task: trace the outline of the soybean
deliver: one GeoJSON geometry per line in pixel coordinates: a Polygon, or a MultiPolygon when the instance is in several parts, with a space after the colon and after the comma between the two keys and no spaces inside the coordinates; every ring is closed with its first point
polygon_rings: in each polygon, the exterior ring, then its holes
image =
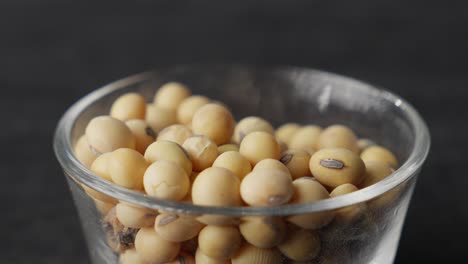
{"type": "Polygon", "coordinates": [[[109,162],[112,155],[112,152],[108,152],[101,155],[95,159],[91,166],[90,170],[95,174],[105,180],[112,182],[112,180],[111,176],[109,172],[109,162]]]}
{"type": "Polygon", "coordinates": [[[367,161],[366,163],[365,161],[366,169],[364,180],[359,184],[360,188],[365,188],[378,182],[382,180],[393,173],[394,169],[391,167],[386,163],[378,161],[367,161]]]}
{"type": "Polygon", "coordinates": [[[210,99],[204,96],[197,95],[193,95],[184,99],[179,106],[177,111],[177,115],[178,121],[182,124],[186,124],[191,123],[194,114],[200,107],[209,103],[210,103],[210,99]]]}
{"type": "Polygon", "coordinates": [[[147,194],[153,197],[162,199],[178,201],[183,199],[188,193],[190,186],[190,182],[189,177],[181,167],[175,163],[163,160],[159,160],[150,165],[144,174],[144,188],[147,194]]]}
{"type": "Polygon", "coordinates": [[[116,205],[116,215],[119,221],[126,227],[139,228],[153,226],[155,219],[157,213],[149,209],[139,207],[125,203],[121,202],[116,205]]]}
{"type": "Polygon", "coordinates": [[[298,261],[309,261],[317,257],[320,251],[321,247],[321,243],[319,235],[313,231],[296,229],[297,230],[291,230],[288,235],[284,242],[278,246],[279,250],[287,257],[293,260],[298,261]]]}
{"type": "Polygon", "coordinates": [[[156,139],[157,136],[155,131],[152,128],[147,122],[143,120],[133,119],[134,120],[129,120],[124,123],[128,126],[132,133],[134,137],[136,142],[135,149],[143,155],[145,151],[149,145],[153,143],[156,139]]]}
{"type": "Polygon", "coordinates": [[[234,173],[241,181],[248,173],[250,173],[252,169],[250,162],[237,151],[228,151],[219,155],[214,162],[212,166],[214,167],[218,167],[227,169],[234,173]]]}
{"type": "Polygon", "coordinates": [[[239,146],[236,144],[225,144],[220,146],[219,145],[218,150],[219,154],[221,154],[228,151],[237,151],[238,153],[239,149],[239,146]]]}
{"type": "Polygon", "coordinates": [[[160,131],[158,135],[157,140],[165,140],[174,142],[180,145],[182,145],[185,141],[187,139],[193,135],[192,131],[186,126],[184,125],[179,124],[176,124],[169,126],[160,131]]]}
{"type": "Polygon", "coordinates": [[[133,247],[135,242],[135,237],[138,231],[138,229],[126,227],[117,219],[116,215],[116,211],[115,207],[110,210],[104,218],[103,217],[102,224],[103,228],[106,233],[107,241],[110,248],[114,251],[120,253],[124,251],[133,247]]]}
{"type": "Polygon", "coordinates": [[[158,106],[159,105],[149,104],[151,105],[147,105],[146,112],[146,121],[156,133],[157,133],[166,127],[177,123],[177,118],[176,111],[172,109],[169,109],[158,106]]]}
{"type": "Polygon", "coordinates": [[[358,147],[361,153],[367,148],[371,146],[377,145],[376,144],[375,142],[371,140],[366,138],[361,138],[363,139],[359,139],[357,142],[358,147]]]}
{"type": "Polygon", "coordinates": [[[109,159],[108,168],[109,175],[112,177],[112,181],[118,185],[131,189],[143,189],[143,176],[146,169],[149,165],[144,158],[140,153],[132,149],[125,148],[121,148],[113,152],[109,159]]]}
{"type": "Polygon", "coordinates": [[[280,148],[274,136],[266,132],[261,131],[258,131],[247,134],[241,142],[239,151],[242,155],[248,159],[253,166],[262,160],[270,158],[278,160],[280,157],[280,148]]]}
{"type": "Polygon", "coordinates": [[[319,138],[322,132],[322,128],[318,126],[314,125],[308,125],[300,128],[295,132],[290,140],[290,143],[288,144],[289,148],[294,149],[311,148],[316,149],[318,148],[318,144],[319,138]]]}
{"type": "Polygon", "coordinates": [[[321,183],[329,187],[333,188],[346,183],[350,183],[354,185],[359,185],[365,177],[365,167],[364,162],[360,159],[358,155],[347,149],[341,148],[330,148],[328,149],[322,149],[318,151],[311,157],[309,165],[312,175],[321,183]]]}
{"type": "Polygon", "coordinates": [[[311,174],[309,167],[309,162],[311,157],[309,153],[304,150],[299,149],[290,150],[285,152],[281,154],[280,160],[288,169],[293,179],[296,179],[305,176],[310,176],[311,174]]]}
{"type": "Polygon", "coordinates": [[[213,258],[222,260],[231,258],[237,251],[240,247],[242,242],[242,238],[239,231],[236,227],[230,226],[220,226],[210,225],[203,228],[198,235],[198,239],[199,249],[206,255],[213,258]]]}
{"type": "Polygon", "coordinates": [[[157,233],[163,238],[169,241],[176,242],[181,242],[189,240],[197,236],[200,231],[204,226],[204,225],[197,221],[194,217],[167,213],[162,213],[156,217],[156,220],[154,226],[157,233]]]}
{"type": "Polygon", "coordinates": [[[242,180],[240,188],[241,196],[244,202],[252,206],[278,206],[287,203],[291,198],[293,194],[293,187],[291,179],[289,175],[279,170],[271,169],[258,169],[250,173],[242,180]]]}
{"type": "MultiPolygon", "coordinates": [[[[336,213],[336,220],[340,221],[341,222],[345,221],[348,222],[352,221],[356,219],[364,213],[367,207],[364,203],[360,203],[354,205],[339,209],[336,213]]],[[[357,187],[351,184],[344,184],[337,187],[330,193],[330,197],[336,197],[354,192],[359,190],[357,187]]]]}
{"type": "Polygon", "coordinates": [[[287,174],[292,180],[292,178],[291,174],[289,170],[281,161],[273,159],[265,159],[257,163],[253,169],[253,171],[259,170],[262,169],[274,169],[279,170],[287,174]]]}
{"type": "Polygon", "coordinates": [[[180,243],[171,242],[164,239],[156,233],[152,227],[147,227],[145,228],[141,228],[138,232],[135,239],[135,248],[139,255],[146,261],[152,263],[165,263],[174,260],[179,253],[180,249],[180,243]]]}
{"type": "Polygon", "coordinates": [[[345,148],[357,154],[359,153],[359,148],[357,144],[357,138],[353,131],[349,128],[345,126],[341,125],[333,125],[326,128],[321,134],[318,141],[318,149],[331,148],[345,148]]]}
{"type": "Polygon", "coordinates": [[[135,249],[129,249],[127,250],[121,254],[119,260],[119,264],[150,264],[150,263],[141,258],[141,257],[135,249]]]}
{"type": "Polygon", "coordinates": [[[203,106],[198,109],[193,116],[192,121],[192,129],[195,134],[199,134],[208,136],[211,139],[218,145],[221,145],[229,142],[234,132],[235,122],[231,113],[228,109],[218,104],[211,103],[203,106]]]}
{"type": "Polygon", "coordinates": [[[74,153],[79,161],[87,168],[90,168],[91,165],[96,158],[97,155],[90,149],[89,145],[85,136],[81,136],[78,140],[76,144],[74,149],[74,153]]]}
{"type": "Polygon", "coordinates": [[[288,145],[290,144],[291,140],[294,136],[296,132],[300,129],[300,125],[299,125],[295,123],[287,123],[277,128],[275,133],[275,137],[284,142],[288,145]]]}
{"type": "Polygon", "coordinates": [[[136,145],[135,139],[132,133],[125,123],[119,120],[109,116],[99,116],[92,119],[88,124],[85,132],[86,138],[90,148],[94,152],[96,156],[107,152],[111,152],[120,148],[129,148],[134,149],[136,145]]]}
{"type": "Polygon", "coordinates": [[[271,248],[276,246],[281,243],[284,238],[286,234],[286,225],[281,217],[265,216],[251,216],[249,217],[243,217],[239,226],[239,230],[246,241],[255,246],[259,248],[271,248]]]}
{"type": "Polygon", "coordinates": [[[111,107],[110,116],[120,120],[125,121],[132,119],[140,119],[144,120],[145,118],[146,106],[146,102],[145,98],[141,95],[136,93],[128,93],[121,96],[115,100],[111,107]]]}
{"type": "Polygon", "coordinates": [[[232,264],[253,264],[251,263],[260,264],[278,264],[282,263],[282,257],[280,253],[277,249],[271,248],[273,249],[259,248],[248,244],[244,244],[239,251],[231,260],[232,264]]]}
{"type": "Polygon", "coordinates": [[[186,139],[182,146],[187,152],[189,156],[192,161],[194,171],[201,171],[211,166],[215,160],[218,156],[218,151],[217,146],[212,140],[205,136],[194,136],[186,139]]]}
{"type": "Polygon", "coordinates": [[[371,161],[377,161],[388,164],[391,168],[397,169],[398,167],[398,161],[394,154],[389,150],[383,147],[379,146],[371,146],[364,150],[361,154],[361,159],[366,162],[371,161]]]}
{"type": "Polygon", "coordinates": [[[182,253],[176,258],[176,260],[166,263],[164,264],[195,264],[195,258],[191,255],[186,254],[182,253]]]}
{"type": "Polygon", "coordinates": [[[178,165],[182,167],[189,176],[192,171],[192,163],[188,154],[181,146],[174,142],[170,141],[160,140],[162,141],[157,141],[151,144],[146,150],[144,156],[147,161],[151,163],[155,162],[159,160],[164,160],[173,162],[178,165]]]}
{"type": "Polygon", "coordinates": [[[227,169],[215,167],[210,167],[201,172],[194,181],[192,187],[192,197],[193,203],[197,205],[218,206],[238,206],[242,204],[239,189],[240,191],[240,182],[239,178],[227,169]]]}
{"type": "Polygon", "coordinates": [[[241,142],[245,136],[252,132],[258,131],[262,131],[266,132],[270,134],[274,134],[274,130],[270,123],[264,119],[254,116],[248,116],[250,117],[246,117],[239,121],[235,128],[233,137],[233,141],[237,143],[241,142]]]}
{"type": "Polygon", "coordinates": [[[195,263],[200,264],[229,264],[231,263],[230,260],[222,259],[218,259],[210,257],[206,255],[199,249],[197,249],[195,257],[195,263]]]}
{"type": "Polygon", "coordinates": [[[191,95],[190,90],[184,84],[176,82],[170,82],[161,86],[155,95],[154,102],[157,106],[168,109],[176,110],[183,101],[191,95]]]}
{"type": "MultiPolygon", "coordinates": [[[[297,204],[310,203],[321,200],[329,198],[329,194],[327,190],[320,183],[314,179],[310,177],[303,177],[297,179],[293,181],[294,190],[294,194],[290,202],[292,204],[297,204]]],[[[332,221],[334,216],[333,212],[324,211],[326,212],[321,212],[305,214],[295,215],[290,216],[286,219],[290,222],[298,226],[307,229],[317,229],[325,226],[332,221]]]]}
{"type": "Polygon", "coordinates": [[[92,198],[95,204],[96,208],[103,216],[107,215],[109,211],[115,207],[116,203],[114,202],[107,202],[92,198]]]}

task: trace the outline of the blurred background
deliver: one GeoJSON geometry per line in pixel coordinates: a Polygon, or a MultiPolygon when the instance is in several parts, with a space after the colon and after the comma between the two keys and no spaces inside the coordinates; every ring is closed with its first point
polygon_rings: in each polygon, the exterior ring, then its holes
{"type": "Polygon", "coordinates": [[[467,197],[466,156],[468,128],[466,105],[468,98],[468,4],[464,1],[374,1],[135,1],[124,4],[116,0],[109,3],[65,0],[1,0],[0,6],[0,116],[4,122],[0,131],[0,143],[3,149],[0,161],[2,212],[0,223],[5,229],[0,242],[1,263],[89,263],[76,212],[64,178],[52,151],[52,137],[55,126],[62,113],[74,102],[92,90],[117,79],[155,67],[183,63],[234,62],[238,63],[279,64],[313,67],[354,77],[386,88],[406,98],[418,109],[429,125],[432,135],[432,149],[416,188],[402,236],[396,263],[453,263],[462,257],[467,257],[466,245],[468,214],[467,197]]]}

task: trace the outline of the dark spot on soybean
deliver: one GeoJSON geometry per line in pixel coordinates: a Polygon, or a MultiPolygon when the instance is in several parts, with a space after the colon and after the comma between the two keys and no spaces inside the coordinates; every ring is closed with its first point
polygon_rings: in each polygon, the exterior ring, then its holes
{"type": "Polygon", "coordinates": [[[322,165],[324,167],[331,169],[342,169],[344,168],[344,164],[343,162],[338,160],[332,159],[328,158],[330,159],[324,159],[320,160],[320,165],[322,165]]]}
{"type": "Polygon", "coordinates": [[[125,227],[120,233],[119,231],[117,235],[118,237],[118,241],[123,244],[127,246],[130,246],[134,244],[135,238],[137,233],[139,229],[125,227]]]}
{"type": "Polygon", "coordinates": [[[294,155],[290,153],[286,153],[282,155],[280,159],[280,163],[281,162],[285,165],[286,165],[292,160],[293,156],[294,155]]]}
{"type": "Polygon", "coordinates": [[[156,140],[157,136],[155,132],[151,127],[147,126],[145,129],[145,131],[146,135],[150,136],[150,137],[154,139],[152,140],[156,140]]]}
{"type": "Polygon", "coordinates": [[[179,256],[179,264],[186,264],[185,257],[183,256],[179,256]]]}

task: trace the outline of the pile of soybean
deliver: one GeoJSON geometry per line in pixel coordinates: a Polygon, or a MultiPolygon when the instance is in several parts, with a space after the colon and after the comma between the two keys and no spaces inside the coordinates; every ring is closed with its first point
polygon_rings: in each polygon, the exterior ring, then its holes
{"type": "MultiPolygon", "coordinates": [[[[276,129],[266,120],[252,115],[236,122],[227,105],[200,95],[192,95],[190,90],[182,83],[170,82],[159,88],[152,103],[148,104],[142,95],[128,92],[115,100],[108,115],[94,117],[86,127],[85,134],[76,142],[75,153],[78,160],[98,176],[117,185],[157,198],[207,206],[246,206],[263,207],[312,202],[353,192],[378,182],[392,173],[399,165],[391,151],[366,139],[359,139],[351,129],[342,125],[334,125],[324,128],[314,125],[284,124],[276,129]]],[[[366,210],[365,203],[336,211],[283,217],[265,216],[254,216],[239,218],[209,215],[199,216],[184,215],[151,210],[116,200],[83,185],[84,189],[94,201],[98,210],[103,214],[103,223],[108,235],[109,246],[119,254],[121,264],[183,263],[280,263],[286,260],[301,262],[314,260],[321,252],[321,240],[316,231],[333,221],[351,221],[366,210]]]]}

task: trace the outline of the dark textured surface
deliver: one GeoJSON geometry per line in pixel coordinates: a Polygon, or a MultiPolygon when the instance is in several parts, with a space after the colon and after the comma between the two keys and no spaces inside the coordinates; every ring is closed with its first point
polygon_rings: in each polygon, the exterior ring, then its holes
{"type": "Polygon", "coordinates": [[[87,255],[76,214],[65,182],[51,149],[52,134],[57,120],[69,105],[93,89],[113,80],[160,65],[193,62],[247,62],[267,64],[288,64],[314,67],[347,75],[386,87],[411,101],[426,119],[432,134],[432,150],[417,186],[403,233],[396,263],[453,263],[462,256],[467,257],[466,243],[468,215],[467,196],[463,189],[468,183],[465,169],[468,127],[466,120],[468,41],[468,5],[461,2],[439,3],[408,1],[209,1],[160,1],[156,3],[136,1],[129,7],[115,3],[85,5],[83,1],[48,1],[5,0],[0,3],[0,116],[4,122],[0,131],[2,189],[0,193],[4,208],[0,222],[5,229],[1,243],[2,263],[87,263],[87,255]]]}

